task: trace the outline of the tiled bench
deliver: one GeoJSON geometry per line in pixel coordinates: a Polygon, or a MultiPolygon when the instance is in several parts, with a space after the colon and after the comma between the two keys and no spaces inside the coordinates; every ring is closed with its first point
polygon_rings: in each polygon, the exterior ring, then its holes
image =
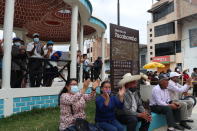
{"type": "MultiPolygon", "coordinates": [[[[151,115],[152,115],[152,119],[151,123],[149,127],[149,130],[147,131],[154,131],[154,130],[167,125],[166,119],[164,115],[158,114],[152,112],[151,115]]],[[[139,128],[141,125],[140,121],[137,126],[136,131],[139,131],[139,128]]],[[[125,130],[123,131],[126,131],[126,126],[124,125],[125,130]]]]}

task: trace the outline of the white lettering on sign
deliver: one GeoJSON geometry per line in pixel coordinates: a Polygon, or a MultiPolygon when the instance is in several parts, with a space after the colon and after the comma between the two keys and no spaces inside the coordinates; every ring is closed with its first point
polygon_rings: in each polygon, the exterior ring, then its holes
{"type": "Polygon", "coordinates": [[[127,36],[126,31],[118,30],[120,29],[115,29],[115,37],[121,39],[133,41],[136,41],[137,43],[137,38],[133,36],[127,36]]]}

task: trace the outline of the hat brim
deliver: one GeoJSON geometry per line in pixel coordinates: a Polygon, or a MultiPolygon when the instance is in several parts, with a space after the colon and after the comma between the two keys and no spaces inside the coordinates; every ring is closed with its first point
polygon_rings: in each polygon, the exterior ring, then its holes
{"type": "Polygon", "coordinates": [[[130,77],[124,78],[121,80],[119,80],[121,81],[117,84],[121,87],[128,83],[133,81],[137,81],[141,79],[141,75],[135,75],[130,77]]]}

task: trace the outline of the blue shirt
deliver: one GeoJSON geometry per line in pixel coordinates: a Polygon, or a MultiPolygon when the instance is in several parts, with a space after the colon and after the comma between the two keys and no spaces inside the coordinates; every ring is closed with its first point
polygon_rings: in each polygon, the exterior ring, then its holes
{"type": "Polygon", "coordinates": [[[98,96],[96,99],[96,116],[95,118],[96,122],[105,122],[110,121],[115,119],[115,108],[117,108],[122,109],[124,105],[124,103],[120,101],[118,97],[116,96],[110,96],[110,100],[108,106],[107,106],[104,104],[105,100],[102,96],[98,96]]]}

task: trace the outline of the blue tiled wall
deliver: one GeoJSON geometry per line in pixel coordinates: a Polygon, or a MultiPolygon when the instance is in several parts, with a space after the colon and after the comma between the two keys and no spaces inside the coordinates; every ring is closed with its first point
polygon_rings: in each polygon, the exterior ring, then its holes
{"type": "Polygon", "coordinates": [[[54,95],[50,96],[40,96],[26,97],[14,98],[13,101],[13,113],[18,113],[20,112],[32,110],[34,108],[42,108],[53,107],[57,106],[58,102],[58,97],[57,95],[54,95]]]}
{"type": "Polygon", "coordinates": [[[0,118],[3,118],[4,116],[4,100],[2,99],[0,99],[0,118]]]}

